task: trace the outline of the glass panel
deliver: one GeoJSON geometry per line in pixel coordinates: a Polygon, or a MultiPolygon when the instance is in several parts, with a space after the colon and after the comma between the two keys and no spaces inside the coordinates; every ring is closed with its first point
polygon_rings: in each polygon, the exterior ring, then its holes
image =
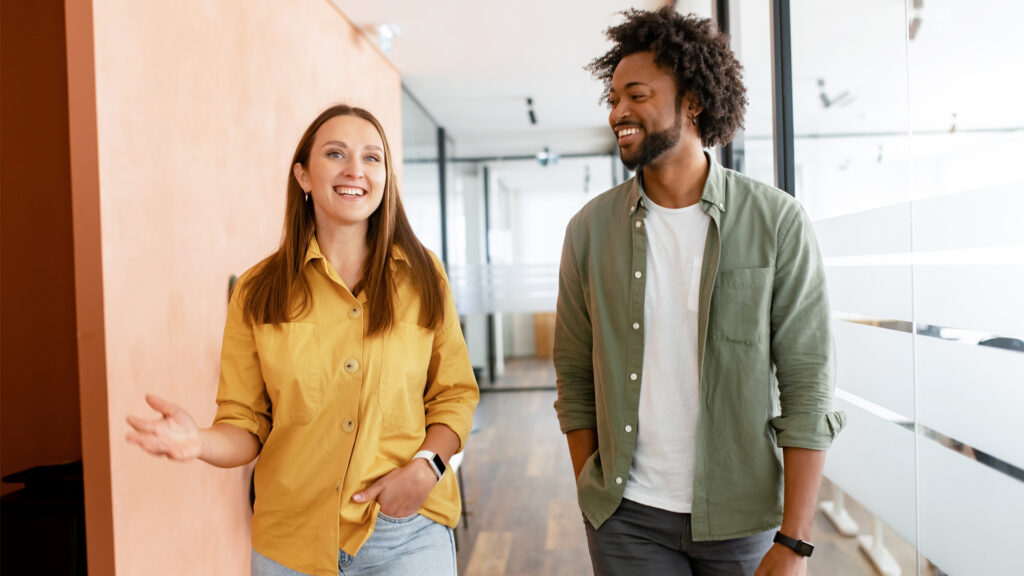
{"type": "Polygon", "coordinates": [[[1024,575],[1024,556],[1021,552],[1021,536],[1024,532],[1024,483],[977,461],[970,446],[964,446],[955,451],[923,438],[920,447],[920,552],[945,573],[960,575],[990,574],[995,575],[1024,575]]]}
{"type": "Polygon", "coordinates": [[[733,142],[736,169],[756,179],[769,184],[774,184],[773,120],[772,48],[771,43],[771,3],[758,0],[730,0],[730,22],[731,46],[744,68],[743,78],[747,91],[748,102],[743,130],[736,137],[733,142]]]}
{"type": "Polygon", "coordinates": [[[837,374],[837,386],[844,390],[901,415],[907,420],[912,420],[914,413],[913,364],[913,335],[908,332],[900,332],[838,320],[834,322],[838,364],[844,368],[837,374]]]}
{"type": "Polygon", "coordinates": [[[404,88],[402,94],[402,140],[404,164],[400,176],[400,190],[404,207],[414,232],[424,245],[440,257],[442,252],[441,239],[440,190],[437,141],[437,126],[426,112],[404,88]]]}
{"type": "MultiPolygon", "coordinates": [[[[960,250],[1012,246],[1021,247],[1022,235],[1019,223],[1024,211],[1024,195],[1020,181],[1015,184],[1003,184],[987,189],[972,189],[968,191],[915,202],[913,218],[913,242],[917,251],[960,250]]],[[[1024,151],[1024,140],[1014,152],[1019,155],[1024,151]]]]}
{"type": "Polygon", "coordinates": [[[906,30],[903,3],[884,0],[840,0],[829,2],[794,0],[791,4],[793,97],[794,109],[796,196],[801,199],[812,218],[819,219],[902,202],[909,199],[909,148],[907,102],[906,30]]]}
{"type": "MultiPolygon", "coordinates": [[[[834,482],[909,542],[915,542],[915,493],[914,432],[838,396],[835,403],[837,409],[847,411],[848,425],[837,438],[829,452],[826,460],[825,473],[834,482]]],[[[845,395],[849,400],[858,401],[856,397],[845,395]]],[[[871,527],[861,527],[866,533],[871,527]]],[[[871,408],[870,404],[859,403],[871,408]]]]}
{"type": "Polygon", "coordinates": [[[911,250],[911,232],[907,224],[910,219],[910,205],[905,203],[897,205],[816,221],[814,226],[822,253],[824,258],[908,252],[911,250]]]}
{"type": "Polygon", "coordinates": [[[920,393],[918,411],[920,423],[931,429],[1024,469],[1024,419],[1019,418],[1024,402],[1024,353],[917,336],[917,369],[920,393]]]}
{"type": "Polygon", "coordinates": [[[913,315],[911,294],[912,280],[912,271],[910,265],[892,266],[826,266],[826,272],[832,309],[840,314],[870,319],[909,321],[913,315]]]}
{"type": "Polygon", "coordinates": [[[1024,348],[1024,311],[1020,286],[1024,285],[1024,247],[1018,222],[1024,200],[1020,161],[1024,146],[1024,109],[1019,104],[1024,78],[1005,67],[1024,51],[1024,37],[1019,30],[1024,14],[1021,3],[1011,0],[984,0],[968,3],[946,0],[908,1],[909,105],[913,146],[914,250],[928,259],[915,268],[915,302],[918,322],[938,325],[940,337],[957,337],[958,343],[919,337],[917,366],[921,423],[944,435],[957,452],[935,442],[926,428],[920,443],[920,553],[951,574],[1023,574],[1024,568],[1020,547],[1024,513],[1024,475],[1020,475],[1022,433],[1019,414],[1024,398],[1020,352],[971,345],[990,332],[987,342],[1024,348]],[[1009,475],[1008,462],[1016,463],[1018,476],[1009,475]]]}
{"type": "Polygon", "coordinates": [[[1024,265],[977,265],[962,264],[943,266],[916,266],[915,271],[915,304],[917,308],[917,321],[949,328],[973,331],[999,336],[1024,339],[1024,300],[1021,296],[1024,285],[1024,265]]]}

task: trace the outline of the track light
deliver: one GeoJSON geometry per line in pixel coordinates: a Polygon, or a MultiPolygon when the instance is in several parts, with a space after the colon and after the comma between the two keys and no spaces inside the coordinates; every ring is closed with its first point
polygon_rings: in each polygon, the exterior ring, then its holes
{"type": "Polygon", "coordinates": [[[546,166],[556,164],[559,159],[559,155],[550,151],[548,147],[545,147],[536,154],[536,159],[541,166],[546,166]]]}
{"type": "Polygon", "coordinates": [[[526,100],[528,115],[529,120],[531,125],[536,125],[537,123],[535,112],[533,108],[533,101],[531,97],[527,97],[526,100]]]}

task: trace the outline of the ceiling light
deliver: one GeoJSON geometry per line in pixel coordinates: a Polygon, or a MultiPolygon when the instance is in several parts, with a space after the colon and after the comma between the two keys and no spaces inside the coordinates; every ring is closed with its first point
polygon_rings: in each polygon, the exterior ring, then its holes
{"type": "Polygon", "coordinates": [[[386,55],[390,55],[391,47],[391,42],[394,37],[400,36],[401,33],[398,27],[392,24],[380,24],[377,28],[379,38],[380,50],[386,55]]]}

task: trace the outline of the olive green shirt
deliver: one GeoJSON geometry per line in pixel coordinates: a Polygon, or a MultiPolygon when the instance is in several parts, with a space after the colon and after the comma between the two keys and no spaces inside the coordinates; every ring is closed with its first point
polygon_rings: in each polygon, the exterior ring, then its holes
{"type": "MultiPolygon", "coordinates": [[[[834,352],[825,276],[812,226],[801,207],[790,195],[720,166],[708,155],[710,167],[699,205],[710,217],[701,272],[698,317],[699,410],[691,522],[694,540],[724,540],[771,529],[781,524],[783,487],[782,446],[826,450],[845,423],[845,414],[831,411],[834,386],[834,352]]],[[[586,462],[577,481],[580,508],[595,529],[611,516],[620,503],[633,459],[638,422],[644,348],[644,306],[647,254],[646,218],[648,209],[639,182],[634,178],[598,196],[577,213],[567,227],[561,262],[554,351],[558,396],[555,405],[562,431],[597,429],[598,449],[586,462]]]]}

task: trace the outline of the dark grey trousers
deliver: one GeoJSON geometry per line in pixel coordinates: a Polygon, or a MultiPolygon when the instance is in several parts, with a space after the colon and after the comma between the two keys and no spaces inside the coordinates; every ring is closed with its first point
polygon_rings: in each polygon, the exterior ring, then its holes
{"type": "Polygon", "coordinates": [[[771,546],[774,530],[739,538],[726,540],[694,542],[691,535],[690,514],[674,513],[623,499],[617,511],[597,530],[585,519],[589,549],[595,576],[735,576],[752,575],[771,546]]]}

